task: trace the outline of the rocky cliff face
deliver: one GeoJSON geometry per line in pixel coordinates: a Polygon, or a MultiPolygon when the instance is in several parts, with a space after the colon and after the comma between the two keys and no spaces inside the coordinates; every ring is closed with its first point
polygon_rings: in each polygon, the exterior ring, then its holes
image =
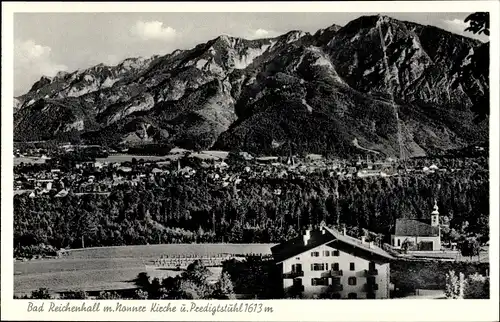
{"type": "Polygon", "coordinates": [[[485,75],[461,76],[460,69],[468,64],[469,54],[485,45],[437,28],[400,21],[382,16],[360,17],[343,27],[332,26],[311,34],[295,31],[270,39],[251,40],[222,36],[188,50],[179,50],[164,56],[128,59],[116,66],[101,65],[71,73],[61,73],[53,78],[42,77],[26,94],[15,99],[15,140],[27,140],[78,137],[93,143],[115,144],[119,143],[136,144],[159,142],[195,149],[237,149],[257,153],[286,153],[290,148],[295,152],[328,153],[341,156],[372,151],[387,155],[399,155],[395,109],[400,116],[405,155],[419,155],[455,148],[488,138],[487,119],[477,123],[477,112],[488,102],[489,84],[485,75]]]}

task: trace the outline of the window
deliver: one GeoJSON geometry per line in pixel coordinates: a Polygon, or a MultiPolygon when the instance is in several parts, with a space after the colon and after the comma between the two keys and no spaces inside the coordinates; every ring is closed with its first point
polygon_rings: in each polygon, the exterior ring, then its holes
{"type": "Polygon", "coordinates": [[[300,264],[292,264],[291,271],[294,272],[302,272],[302,265],[300,264]]]}
{"type": "Polygon", "coordinates": [[[311,281],[311,285],[314,286],[324,286],[328,285],[328,279],[326,278],[312,278],[311,281]]]}
{"type": "Polygon", "coordinates": [[[332,266],[332,270],[335,271],[339,271],[339,263],[333,263],[332,266]]]}
{"type": "Polygon", "coordinates": [[[311,252],[311,257],[319,257],[319,252],[311,252]]]}
{"type": "Polygon", "coordinates": [[[348,285],[352,285],[352,286],[356,285],[356,277],[349,277],[348,280],[348,285]]]}
{"type": "Polygon", "coordinates": [[[339,254],[339,251],[338,250],[334,250],[333,252],[333,256],[337,256],[338,258],[339,254]]]}
{"type": "Polygon", "coordinates": [[[375,270],[376,268],[376,266],[374,262],[369,262],[369,270],[375,270]]]}
{"type": "Polygon", "coordinates": [[[311,264],[311,271],[321,271],[325,270],[325,264],[321,263],[322,264],[318,263],[313,263],[315,264],[311,264]]]}
{"type": "Polygon", "coordinates": [[[401,246],[401,241],[399,238],[397,241],[398,247],[401,246]]]}
{"type": "Polygon", "coordinates": [[[330,256],[330,251],[327,250],[323,252],[323,256],[328,257],[330,256]]]}
{"type": "Polygon", "coordinates": [[[348,299],[357,299],[357,294],[355,293],[349,293],[348,295],[348,299]]]}
{"type": "Polygon", "coordinates": [[[355,263],[352,263],[351,261],[350,266],[350,270],[353,271],[355,270],[355,263]]]}
{"type": "Polygon", "coordinates": [[[341,284],[341,280],[340,277],[333,277],[332,280],[332,285],[339,285],[341,284]]]}

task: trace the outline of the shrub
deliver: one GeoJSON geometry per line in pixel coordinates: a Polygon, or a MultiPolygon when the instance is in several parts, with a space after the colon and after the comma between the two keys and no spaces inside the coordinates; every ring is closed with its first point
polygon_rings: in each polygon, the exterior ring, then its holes
{"type": "Polygon", "coordinates": [[[33,299],[51,299],[52,297],[49,292],[47,288],[41,288],[37,290],[32,292],[31,297],[33,299]]]}
{"type": "Polygon", "coordinates": [[[77,290],[79,291],[69,291],[62,294],[60,298],[63,299],[88,299],[88,296],[86,292],[82,290],[77,290]]]}
{"type": "Polygon", "coordinates": [[[481,275],[477,273],[473,274],[474,275],[469,275],[466,281],[464,294],[464,298],[469,299],[489,299],[489,278],[481,275]]]}
{"type": "Polygon", "coordinates": [[[463,299],[464,297],[464,291],[465,285],[464,274],[459,272],[459,276],[456,275],[454,271],[450,271],[450,272],[446,274],[446,285],[445,292],[446,298],[451,299],[463,299]]]}

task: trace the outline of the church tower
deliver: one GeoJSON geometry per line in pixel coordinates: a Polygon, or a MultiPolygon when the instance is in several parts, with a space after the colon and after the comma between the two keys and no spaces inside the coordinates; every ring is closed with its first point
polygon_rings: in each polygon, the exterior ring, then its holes
{"type": "Polygon", "coordinates": [[[435,227],[439,227],[439,213],[436,199],[435,201],[434,208],[432,213],[431,214],[431,226],[435,227]]]}

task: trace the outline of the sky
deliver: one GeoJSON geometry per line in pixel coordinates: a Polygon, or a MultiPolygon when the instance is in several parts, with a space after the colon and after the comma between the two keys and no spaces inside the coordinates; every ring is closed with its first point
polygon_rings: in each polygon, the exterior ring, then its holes
{"type": "MultiPolygon", "coordinates": [[[[336,24],[341,26],[362,15],[369,15],[377,13],[352,13],[340,12],[318,13],[194,13],[139,13],[15,13],[14,18],[14,96],[25,94],[42,75],[52,77],[59,71],[71,71],[87,68],[98,64],[115,65],[125,58],[141,56],[147,57],[157,54],[166,54],[178,49],[188,49],[223,34],[250,39],[273,37],[291,30],[300,30],[313,33],[320,29],[336,24]]],[[[463,32],[467,26],[463,21],[468,13],[383,13],[397,19],[435,26],[452,32],[474,38],[473,33],[463,32]]],[[[480,40],[486,41],[488,37],[482,36],[480,40]]]]}

